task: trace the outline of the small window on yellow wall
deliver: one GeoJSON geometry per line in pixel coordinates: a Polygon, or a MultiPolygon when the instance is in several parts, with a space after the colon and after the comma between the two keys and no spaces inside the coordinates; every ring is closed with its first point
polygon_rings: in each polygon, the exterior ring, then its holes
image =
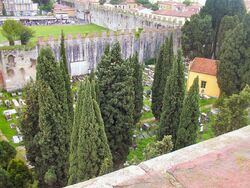
{"type": "Polygon", "coordinates": [[[201,81],[201,88],[205,88],[204,89],[206,88],[206,84],[207,82],[205,81],[201,81]]]}

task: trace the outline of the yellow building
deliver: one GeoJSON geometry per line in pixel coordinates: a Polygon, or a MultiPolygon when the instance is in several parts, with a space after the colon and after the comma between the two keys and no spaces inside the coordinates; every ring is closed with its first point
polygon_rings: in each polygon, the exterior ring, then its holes
{"type": "Polygon", "coordinates": [[[193,83],[194,79],[198,76],[199,78],[199,82],[200,94],[206,95],[212,97],[219,97],[220,93],[220,90],[217,83],[217,77],[216,79],[217,69],[217,61],[215,60],[203,58],[195,58],[191,63],[189,67],[187,84],[187,88],[189,91],[189,89],[193,83]]]}

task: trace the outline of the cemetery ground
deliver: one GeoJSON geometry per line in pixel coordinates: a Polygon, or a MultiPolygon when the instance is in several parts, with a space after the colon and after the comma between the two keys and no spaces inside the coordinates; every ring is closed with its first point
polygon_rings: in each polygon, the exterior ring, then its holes
{"type": "MultiPolygon", "coordinates": [[[[60,36],[62,29],[65,35],[70,34],[72,34],[73,37],[77,37],[75,36],[80,33],[83,37],[84,34],[91,33],[100,33],[106,31],[108,31],[108,29],[102,27],[94,24],[87,24],[85,25],[58,25],[40,26],[29,26],[35,31],[35,35],[33,39],[32,40],[33,42],[37,41],[37,38],[40,37],[48,38],[50,36],[56,37],[60,36]]],[[[6,42],[7,40],[2,34],[0,31],[0,42],[6,42]]],[[[1,31],[1,26],[0,29],[1,31]]]]}
{"type": "Polygon", "coordinates": [[[18,113],[18,108],[16,107],[15,106],[12,101],[14,99],[18,101],[21,97],[21,93],[15,92],[14,96],[13,96],[9,93],[5,91],[1,91],[0,101],[0,140],[4,140],[9,142],[12,146],[16,148],[17,152],[16,158],[24,161],[26,160],[25,157],[25,149],[22,145],[22,142],[16,143],[14,143],[13,138],[13,136],[21,135],[20,134],[18,127],[18,118],[19,118],[17,114],[13,114],[9,117],[11,117],[8,121],[6,118],[4,114],[4,111],[8,110],[12,110],[15,109],[18,113]],[[6,106],[5,101],[9,101],[10,102],[8,106],[7,104],[6,106]]]}
{"type": "MultiPolygon", "coordinates": [[[[144,160],[146,160],[144,154],[144,150],[148,144],[156,142],[156,135],[159,125],[159,121],[156,121],[152,113],[151,108],[151,88],[152,82],[149,84],[147,76],[144,71],[144,79],[143,77],[144,83],[144,103],[142,115],[140,121],[135,127],[133,134],[133,145],[130,150],[129,154],[127,158],[127,165],[136,164],[144,160]]],[[[214,120],[215,114],[213,113],[214,105],[217,99],[213,98],[200,98],[200,111],[201,115],[200,122],[200,126],[197,133],[197,143],[214,137],[213,131],[211,126],[214,120]]]]}

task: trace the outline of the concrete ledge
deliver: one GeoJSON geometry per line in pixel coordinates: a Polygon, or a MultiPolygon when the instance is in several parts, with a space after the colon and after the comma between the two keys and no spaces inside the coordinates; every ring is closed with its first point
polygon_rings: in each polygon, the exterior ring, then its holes
{"type": "Polygon", "coordinates": [[[250,184],[250,126],[248,126],[243,128],[220,136],[173,152],[141,163],[137,166],[130,166],[103,176],[70,186],[68,188],[127,188],[159,188],[178,187],[176,188],[189,187],[216,188],[222,187],[247,188],[250,184]]]}

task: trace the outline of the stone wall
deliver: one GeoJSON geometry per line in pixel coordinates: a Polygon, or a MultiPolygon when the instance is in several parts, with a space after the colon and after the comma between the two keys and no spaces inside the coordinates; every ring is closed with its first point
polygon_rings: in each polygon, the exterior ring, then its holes
{"type": "MultiPolygon", "coordinates": [[[[72,76],[87,74],[89,70],[95,69],[100,60],[106,46],[118,42],[120,42],[123,58],[126,59],[137,51],[139,55],[139,60],[141,63],[148,59],[156,56],[162,43],[164,42],[165,38],[170,36],[173,32],[174,42],[174,49],[176,50],[179,46],[179,39],[180,35],[179,30],[167,29],[160,30],[152,29],[149,30],[145,30],[140,33],[134,30],[126,30],[117,32],[109,31],[111,32],[96,33],[85,36],[78,34],[77,37],[72,37],[72,35],[68,35],[65,40],[66,54],[68,62],[68,67],[72,76]]],[[[39,38],[38,43],[35,49],[29,51],[19,50],[1,50],[0,55],[1,70],[3,72],[4,88],[10,91],[22,88],[27,81],[31,78],[35,79],[36,67],[36,61],[40,49],[49,45],[52,49],[57,60],[59,60],[60,54],[60,39],[51,37],[47,41],[42,38],[39,38]]]]}
{"type": "Polygon", "coordinates": [[[126,29],[147,28],[161,29],[165,28],[178,28],[181,26],[176,23],[160,16],[141,13],[130,11],[132,10],[125,10],[112,7],[109,7],[101,6],[98,4],[80,4],[75,6],[78,10],[78,17],[84,19],[88,22],[96,24],[110,29],[114,31],[126,29]]]}
{"type": "Polygon", "coordinates": [[[1,50],[0,53],[0,66],[2,74],[3,80],[3,87],[9,91],[11,91],[23,88],[23,87],[31,78],[35,80],[36,70],[37,48],[34,49],[29,51],[19,50],[1,50]]]}

